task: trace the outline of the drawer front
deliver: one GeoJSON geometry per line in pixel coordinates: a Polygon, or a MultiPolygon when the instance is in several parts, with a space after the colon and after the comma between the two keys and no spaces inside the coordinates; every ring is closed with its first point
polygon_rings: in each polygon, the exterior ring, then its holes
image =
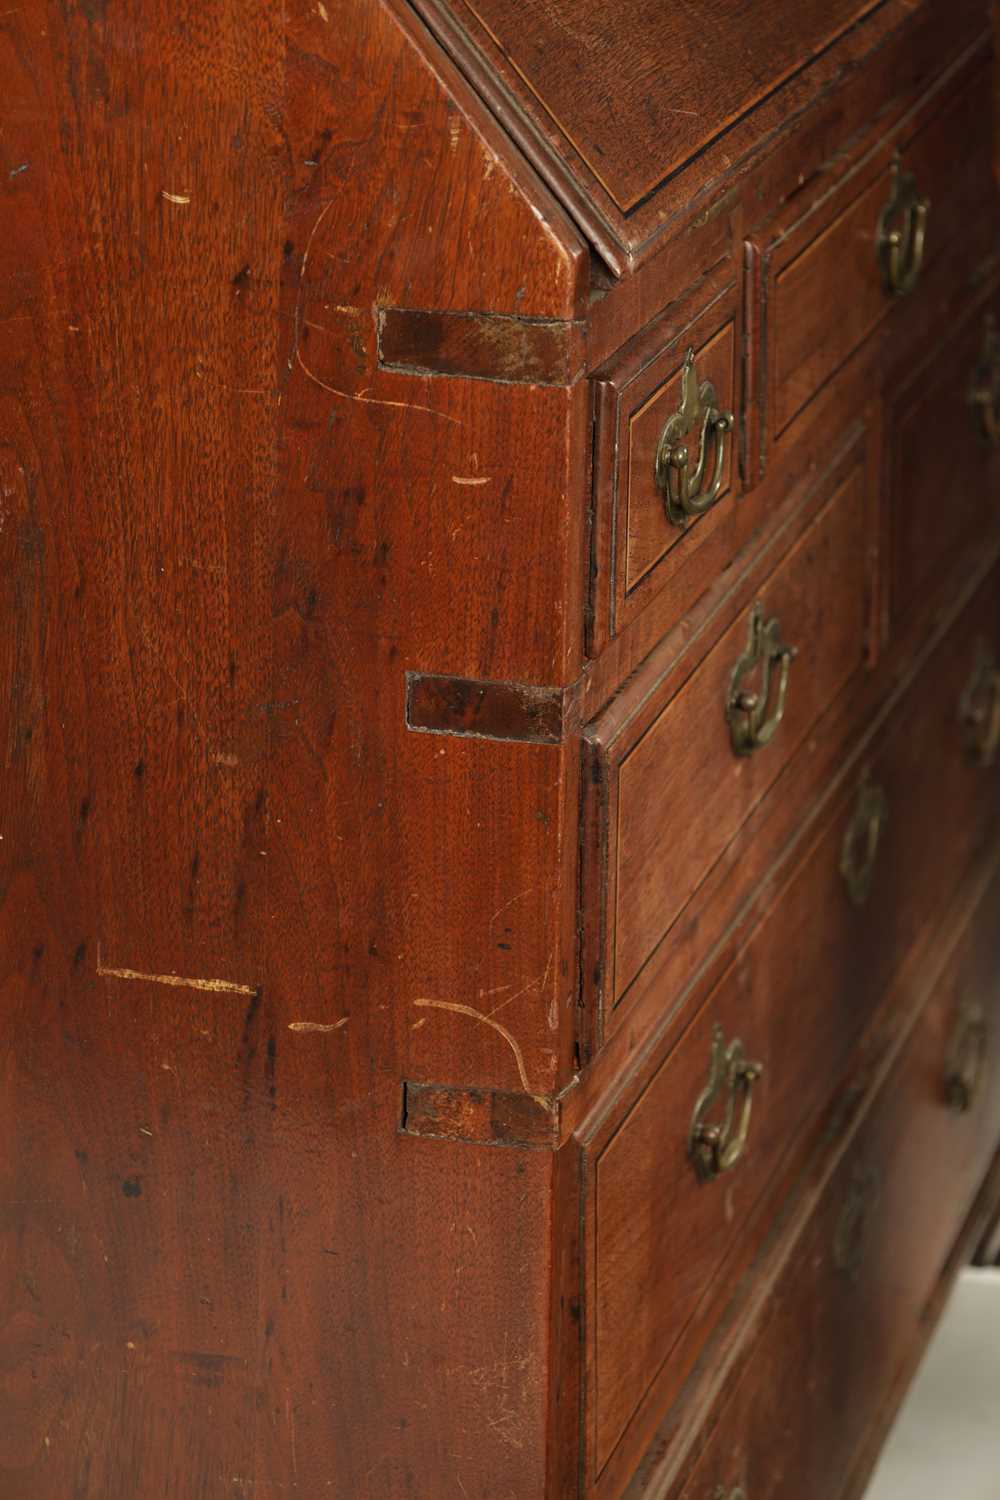
{"type": "MultiPolygon", "coordinates": [[[[692,363],[676,365],[676,351],[666,360],[672,367],[667,378],[636,410],[628,412],[623,438],[624,528],[623,584],[627,597],[686,535],[687,523],[680,524],[680,470],[676,468],[675,500],[657,484],[657,454],[669,422],[680,426],[679,413],[692,402],[691,391],[697,387],[700,401],[707,382],[713,395],[705,401],[733,419],[736,395],[736,325],[731,318],[704,344],[692,350],[692,363]],[[675,519],[668,514],[670,504],[675,507],[675,519]]],[[[722,504],[730,496],[734,474],[732,429],[719,435],[719,424],[715,425],[702,492],[718,484],[716,504],[722,504]]],[[[689,470],[695,467],[701,429],[697,424],[691,433],[666,446],[687,456],[689,470]]],[[[692,497],[691,504],[704,503],[692,497]]]]}
{"type": "Polygon", "coordinates": [[[599,1472],[617,1448],[641,1442],[680,1386],[733,1285],[758,1246],[783,1188],[808,1148],[811,1128],[833,1093],[851,1051],[900,963],[978,849],[995,836],[1000,798],[1000,768],[973,762],[995,728],[998,681],[983,664],[1000,650],[1000,592],[993,574],[934,654],[894,717],[863,777],[852,777],[832,803],[792,869],[782,873],[749,941],[665,1056],[658,1056],[619,1114],[593,1140],[592,1419],[595,1469],[599,1472]],[[726,1048],[738,1040],[748,1061],[762,1065],[755,1082],[731,1071],[711,1101],[703,1100],[718,1036],[726,1048]],[[710,1181],[699,1180],[694,1160],[705,1126],[717,1125],[737,1157],[710,1181]],[[976,724],[962,724],[970,714],[969,682],[978,675],[976,724]],[[751,1105],[745,1149],[739,1150],[739,1128],[748,1096],[751,1105]]]}
{"type": "Polygon", "coordinates": [[[891,610],[894,619],[905,617],[947,572],[962,547],[1000,526],[1000,339],[995,332],[1000,296],[996,291],[976,306],[947,342],[916,372],[890,404],[891,441],[892,557],[891,610]]]}
{"type": "Polygon", "coordinates": [[[742,334],[736,285],[717,276],[696,298],[672,306],[594,377],[596,420],[594,555],[589,646],[593,655],[629,624],[655,595],[672,585],[671,608],[676,609],[681,597],[695,598],[708,586],[738,543],[743,520],[734,502],[738,491],[739,359],[742,334]]]}
{"type": "Polygon", "coordinates": [[[970,930],[948,958],[936,991],[832,1179],[769,1304],[769,1321],[745,1357],[744,1367],[702,1458],[683,1490],[683,1500],[713,1500],[742,1490],[745,1500],[835,1500],[846,1484],[859,1448],[906,1365],[921,1311],[931,1294],[995,1150],[1000,1126],[1000,886],[996,880],[970,930]]]}
{"type": "Polygon", "coordinates": [[[979,123],[992,112],[991,69],[982,68],[944,100],[924,108],[925,119],[893,138],[805,218],[776,228],[770,243],[753,245],[759,261],[767,374],[769,442],[777,443],[825,385],[885,317],[908,320],[922,295],[921,281],[953,242],[979,243],[987,209],[996,201],[987,136],[979,123]],[[905,291],[895,290],[885,234],[901,234],[896,283],[913,281],[905,291]]]}
{"type": "Polygon", "coordinates": [[[859,460],[840,482],[750,606],[744,607],[691,677],[616,764],[617,824],[614,842],[613,967],[606,990],[615,1006],[720,855],[820,716],[864,663],[871,625],[869,567],[874,519],[863,462],[859,460]],[[758,697],[764,715],[754,735],[754,712],[742,712],[736,701],[748,693],[758,697]],[[783,660],[777,649],[784,645],[798,653],[792,661],[783,660]],[[780,703],[783,716],[770,733],[780,703]]]}

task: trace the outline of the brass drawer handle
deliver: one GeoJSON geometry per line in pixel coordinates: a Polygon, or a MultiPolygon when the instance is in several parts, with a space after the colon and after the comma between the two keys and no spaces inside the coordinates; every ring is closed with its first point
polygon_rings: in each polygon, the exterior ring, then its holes
{"type": "Polygon", "coordinates": [[[968,397],[969,402],[976,414],[981,434],[992,447],[1000,446],[1000,335],[994,313],[988,313],[985,319],[983,345],[968,397]]]}
{"type": "Polygon", "coordinates": [[[877,1167],[868,1167],[858,1164],[853,1170],[846,1198],[836,1225],[833,1246],[833,1262],[835,1269],[853,1282],[857,1280],[863,1263],[870,1217],[877,1206],[881,1195],[881,1175],[877,1167]]]}
{"type": "Polygon", "coordinates": [[[784,715],[791,664],[798,650],[780,641],[780,624],[775,616],[765,622],[760,604],[756,603],[750,613],[747,647],[734,666],[726,705],[726,719],[729,726],[733,752],[739,756],[749,756],[771,741],[784,715]],[[745,680],[758,669],[760,673],[759,688],[755,691],[744,687],[745,680]],[[776,668],[779,674],[773,709],[768,715],[773,677],[776,668]]]}
{"type": "Polygon", "coordinates": [[[867,899],[871,889],[882,832],[888,816],[888,804],[883,789],[864,779],[859,788],[857,805],[844,834],[839,868],[846,885],[849,898],[859,908],[867,899]]]}
{"type": "Polygon", "coordinates": [[[960,701],[959,713],[966,756],[973,765],[986,768],[993,765],[1000,747],[1000,674],[995,655],[981,640],[978,644],[977,659],[960,701]]]}
{"type": "Polygon", "coordinates": [[[960,1114],[969,1112],[974,1106],[985,1070],[989,1038],[988,1024],[981,1007],[974,1002],[966,1001],[960,1007],[955,1029],[948,1050],[945,1069],[945,1094],[949,1109],[960,1114]]]}
{"type": "Polygon", "coordinates": [[[763,1071],[761,1063],[747,1061],[741,1040],[735,1038],[727,1047],[721,1026],[715,1024],[713,1031],[708,1081],[698,1099],[693,1112],[689,1136],[688,1152],[699,1181],[706,1182],[733,1168],[742,1156],[748,1141],[753,1086],[763,1071]],[[723,1111],[721,1121],[711,1122],[705,1118],[719,1095],[723,1095],[723,1111]]]}
{"type": "Polygon", "coordinates": [[[714,506],[724,485],[728,435],[734,428],[734,414],[719,409],[714,387],[708,379],[699,383],[694,361],[694,349],[688,348],[682,370],[682,400],[679,408],[668,420],[660,437],[655,458],[655,481],[663,496],[668,520],[675,526],[684,527],[689,519],[702,515],[714,506]],[[697,433],[697,460],[692,464],[687,439],[697,433]],[[706,485],[710,452],[715,447],[711,481],[706,485]]]}
{"type": "Polygon", "coordinates": [[[894,295],[904,295],[913,290],[919,278],[924,260],[927,222],[930,209],[930,199],[918,197],[914,175],[903,171],[898,155],[892,163],[892,182],[889,197],[879,217],[876,239],[876,245],[886,289],[894,295]]]}

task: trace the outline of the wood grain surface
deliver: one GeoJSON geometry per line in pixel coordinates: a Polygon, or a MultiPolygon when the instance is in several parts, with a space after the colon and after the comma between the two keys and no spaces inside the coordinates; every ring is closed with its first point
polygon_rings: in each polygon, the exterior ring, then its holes
{"type": "Polygon", "coordinates": [[[750,1493],[764,1484],[777,1500],[806,1493],[819,1499],[842,1494],[856,1451],[880,1420],[885,1394],[895,1388],[947,1265],[954,1225],[969,1214],[1000,1125],[1000,1070],[991,1047],[972,1111],[959,1115],[948,1110],[943,1083],[948,1051],[961,1005],[974,994],[995,1021],[999,990],[992,933],[997,918],[997,884],[960,940],[895,1069],[830,1183],[814,1220],[771,1299],[766,1326],[747,1359],[700,1463],[682,1492],[684,1500],[705,1500],[740,1484],[750,1493]],[[762,1426],[772,1435],[767,1450],[756,1439],[762,1426]]]}
{"type": "Polygon", "coordinates": [[[878,8],[880,0],[810,0],[798,8],[794,27],[788,25],[786,9],[776,0],[755,7],[751,26],[742,0],[698,0],[667,10],[653,0],[631,5],[628,26],[623,28],[615,0],[570,0],[539,6],[528,13],[512,0],[453,0],[455,10],[467,9],[497,42],[525,86],[581,155],[621,211],[628,212],[663,181],[865,15],[878,8]]]}
{"type": "Polygon", "coordinates": [[[4,118],[0,263],[0,710],[5,758],[0,810],[3,1078],[1,1491],[7,1500],[213,1500],[283,1494],[378,1500],[452,1489],[456,1496],[540,1492],[544,1481],[551,1152],[494,1151],[399,1133],[403,1077],[545,1095],[568,1065],[568,957],[562,950],[565,780],[559,746],[453,741],[406,728],[406,670],[557,684],[577,669],[582,507],[570,449],[586,403],[574,390],[412,378],[377,370],[375,332],[380,304],[573,320],[585,267],[578,239],[554,204],[539,218],[537,186],[441,59],[423,62],[401,18],[374,4],[27,2],[0,15],[4,118]],[[442,222],[462,252],[441,256],[442,222]]]}
{"type": "MultiPolygon", "coordinates": [[[[946,566],[920,555],[914,607],[884,608],[900,502],[882,485],[876,526],[861,496],[890,465],[884,398],[997,284],[993,203],[932,269],[923,301],[827,381],[768,470],[766,317],[743,286],[745,235],[756,297],[775,220],[803,217],[983,34],[982,0],[807,0],[790,26],[786,3],[670,6],[575,0],[519,8],[483,0],[479,12],[573,134],[561,176],[525,146],[529,127],[451,34],[437,41],[409,0],[25,0],[0,10],[0,964],[0,1497],[16,1500],[616,1500],[725,1301],[708,1259],[640,1334],[605,1407],[598,1488],[580,1424],[591,1413],[593,1157],[641,1094],[662,1123],[657,1071],[714,992],[777,1032],[792,997],[774,899],[847,802],[869,748],[914,816],[893,818],[881,889],[864,918],[815,920],[819,878],[801,882],[791,953],[824,975],[784,1042],[793,1060],[839,1044],[930,932],[936,877],[952,884],[994,829],[998,785],[954,757],[955,693],[996,621],[996,587],[953,625],[991,564],[995,532],[954,522],[946,566]],[[589,866],[603,792],[582,726],[655,719],[789,554],[788,610],[807,609],[838,665],[817,675],[776,786],[728,804],[697,916],[660,944],[668,869],[658,863],[636,955],[655,949],[620,1028],[600,1033],[596,918],[605,873],[589,866]],[[738,426],[725,507],[664,553],[661,514],[637,486],[620,536],[609,504],[628,420],[678,368],[686,334],[702,348],[724,329],[718,372],[738,426]],[[582,149],[629,213],[628,253],[600,258],[617,231],[572,161],[582,149]],[[857,691],[833,747],[816,742],[815,694],[857,691]],[[668,1381],[657,1383],[672,1311],[693,1330],[668,1381]],[[852,673],[869,604],[884,627],[868,673],[852,673]],[[831,494],[836,536],[812,572],[813,520],[831,494]],[[935,797],[950,820],[932,866],[923,857],[935,797]],[[733,870],[756,838],[753,909],[733,870]],[[840,1015],[828,986],[867,957],[840,1015]],[[693,173],[643,203],[640,196],[689,156],[693,173]]],[[[657,1283],[657,1264],[631,1219],[637,1166],[660,1231],[685,1246],[701,1219],[670,1225],[671,1172],[653,1130],[611,1194],[600,1298],[630,1337],[637,1282],[657,1283]]],[[[663,782],[648,766],[628,824],[633,844],[666,821],[663,782]]],[[[647,463],[663,411],[635,425],[636,465],[647,463]]],[[[678,840],[688,883],[702,879],[699,851],[678,840]]],[[[925,508],[931,466],[906,481],[925,508]]]]}

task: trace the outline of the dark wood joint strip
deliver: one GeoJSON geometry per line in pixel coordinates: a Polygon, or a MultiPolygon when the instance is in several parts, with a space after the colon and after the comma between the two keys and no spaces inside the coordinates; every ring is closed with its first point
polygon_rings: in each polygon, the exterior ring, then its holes
{"type": "Polygon", "coordinates": [[[404,1134],[435,1139],[456,1140],[475,1144],[554,1150],[558,1143],[559,1108],[557,1103],[522,1093],[507,1093],[491,1090],[404,1081],[401,1128],[404,1134]]]}
{"type": "Polygon", "coordinates": [[[380,366],[398,373],[468,377],[503,383],[570,386],[583,376],[586,367],[585,324],[578,322],[470,312],[439,312],[382,307],[378,316],[378,349],[380,366]]]}
{"type": "Polygon", "coordinates": [[[496,740],[555,745],[562,741],[564,693],[561,688],[407,673],[406,722],[411,730],[496,740]]]}

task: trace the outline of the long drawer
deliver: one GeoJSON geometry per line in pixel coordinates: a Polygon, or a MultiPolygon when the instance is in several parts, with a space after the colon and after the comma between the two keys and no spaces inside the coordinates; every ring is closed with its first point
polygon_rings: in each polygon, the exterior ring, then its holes
{"type": "Polygon", "coordinates": [[[935,90],[907,122],[831,191],[803,195],[810,205],[804,213],[796,196],[775,222],[751,241],[752,282],[759,305],[753,321],[761,330],[759,409],[760,459],[801,439],[804,413],[825,386],[881,324],[893,323],[892,335],[904,335],[906,323],[919,316],[939,261],[948,255],[952,277],[974,261],[993,209],[990,151],[978,124],[991,108],[992,67],[980,53],[972,71],[964,70],[943,97],[935,90]],[[971,148],[956,159],[955,140],[969,140],[971,148]]]}
{"type": "Polygon", "coordinates": [[[889,404],[890,432],[888,490],[891,501],[891,612],[894,623],[908,615],[937,587],[959,555],[985,533],[996,532],[1000,523],[1000,294],[996,289],[973,304],[964,318],[892,394],[889,404]]]}
{"type": "Polygon", "coordinates": [[[843,1490],[860,1444],[894,1389],[918,1333],[918,1324],[994,1151],[1000,1127],[1000,982],[997,965],[1000,883],[997,879],[952,955],[909,1041],[832,1178],[770,1301],[770,1316],[751,1349],[705,1450],[683,1490],[683,1500],[714,1500],[742,1493],[749,1500],[836,1500],[843,1490]]]}
{"type": "Polygon", "coordinates": [[[792,867],[767,883],[756,929],[679,1038],[673,1036],[586,1140],[589,1191],[589,1431],[594,1474],[637,1443],[677,1391],[725,1302],[725,1290],[749,1263],[824,1104],[833,1096],[852,1049],[917,937],[976,853],[994,837],[1000,810],[1000,772],[995,764],[1000,674],[1000,591],[995,573],[988,578],[920,674],[862,770],[840,788],[792,867]]]}

